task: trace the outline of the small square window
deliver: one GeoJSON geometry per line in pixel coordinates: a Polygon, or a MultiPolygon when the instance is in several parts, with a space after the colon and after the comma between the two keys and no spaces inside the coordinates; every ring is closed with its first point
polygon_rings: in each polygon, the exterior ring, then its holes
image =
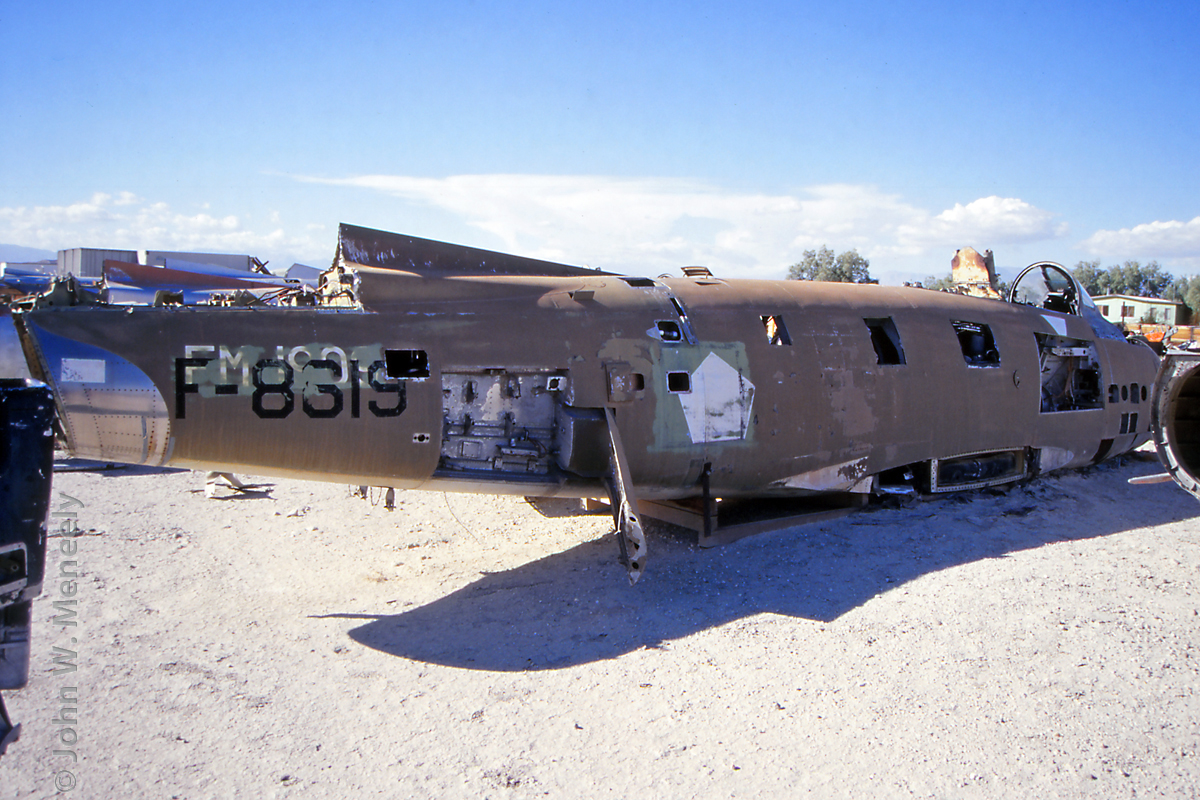
{"type": "Polygon", "coordinates": [[[385,350],[385,374],[389,379],[426,378],[430,375],[428,360],[426,352],[422,350],[385,350]]]}
{"type": "Polygon", "coordinates": [[[771,345],[780,346],[790,346],[792,343],[782,316],[778,315],[764,315],[759,317],[764,326],[768,341],[771,345]]]}
{"type": "Polygon", "coordinates": [[[687,393],[691,391],[690,373],[684,371],[667,372],[667,383],[668,391],[672,393],[687,393]]]}

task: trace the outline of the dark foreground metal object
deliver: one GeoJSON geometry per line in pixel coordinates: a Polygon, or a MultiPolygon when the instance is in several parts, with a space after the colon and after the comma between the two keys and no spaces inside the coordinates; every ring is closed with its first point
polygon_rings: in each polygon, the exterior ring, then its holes
{"type": "Polygon", "coordinates": [[[1158,455],[1170,476],[1185,490],[1200,500],[1200,353],[1192,352],[1169,351],[1164,357],[1155,387],[1151,415],[1151,429],[1158,455]]]}
{"type": "MultiPolygon", "coordinates": [[[[0,690],[23,688],[29,676],[32,601],[41,591],[45,568],[46,520],[50,497],[53,452],[52,423],[54,405],[50,389],[42,383],[20,379],[0,379],[0,508],[0,690]]],[[[0,697],[0,756],[19,735],[20,725],[12,725],[0,697]]]]}

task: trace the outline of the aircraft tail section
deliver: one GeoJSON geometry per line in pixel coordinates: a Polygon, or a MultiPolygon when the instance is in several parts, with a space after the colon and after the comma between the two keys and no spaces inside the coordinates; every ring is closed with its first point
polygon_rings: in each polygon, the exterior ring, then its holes
{"type": "Polygon", "coordinates": [[[27,346],[36,353],[36,371],[52,387],[58,407],[60,425],[69,449],[75,456],[89,459],[156,466],[163,464],[168,457],[170,426],[167,404],[152,380],[138,367],[122,357],[97,346],[70,340],[38,328],[28,339],[27,346]]]}
{"type": "Polygon", "coordinates": [[[350,225],[344,223],[339,225],[339,242],[335,263],[343,266],[348,263],[406,271],[427,277],[501,275],[520,276],[593,276],[607,274],[601,271],[446,243],[350,225]]]}

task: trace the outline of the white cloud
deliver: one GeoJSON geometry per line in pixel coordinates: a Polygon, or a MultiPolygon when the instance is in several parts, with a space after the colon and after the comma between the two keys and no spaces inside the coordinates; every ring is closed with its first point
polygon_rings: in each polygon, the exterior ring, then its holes
{"type": "MultiPolygon", "coordinates": [[[[436,209],[488,235],[481,240],[453,240],[532,257],[640,274],[675,273],[680,265],[703,264],[728,277],[778,278],[809,249],[827,245],[838,251],[855,248],[872,261],[872,273],[887,280],[903,271],[924,275],[945,270],[955,249],[966,245],[995,249],[1061,237],[1065,232],[1052,213],[1015,198],[985,197],[941,211],[929,210],[869,185],[833,184],[813,186],[792,194],[736,191],[693,180],[493,174],[426,178],[392,175],[373,175],[335,179],[300,178],[305,182],[356,187],[393,196],[425,208],[436,209]]],[[[187,213],[128,192],[116,192],[67,205],[0,208],[0,242],[47,249],[82,246],[121,249],[151,249],[238,252],[279,259],[282,255],[316,263],[326,260],[334,247],[332,228],[291,218],[285,209],[264,211],[256,225],[203,203],[187,213]]],[[[425,230],[404,230],[415,235],[431,235],[425,230]]]]}
{"type": "Polygon", "coordinates": [[[1190,267],[1200,267],[1200,216],[1188,222],[1174,221],[1156,221],[1118,230],[1099,230],[1079,244],[1080,248],[1091,255],[1110,258],[1169,259],[1190,267]]]}
{"type": "Polygon", "coordinates": [[[922,219],[916,226],[904,228],[900,233],[902,240],[914,243],[934,243],[978,241],[985,242],[987,248],[995,244],[1012,244],[1047,240],[1064,236],[1068,233],[1065,223],[1055,224],[1053,213],[1035,207],[1020,199],[989,196],[964,205],[958,204],[929,219],[922,219]]]}
{"type": "Polygon", "coordinates": [[[148,202],[129,192],[120,192],[115,196],[96,192],[89,200],[62,206],[0,207],[0,242],[53,250],[74,247],[92,247],[129,250],[148,249],[212,252],[232,252],[259,255],[283,251],[313,258],[332,251],[334,243],[330,241],[316,242],[306,233],[291,236],[281,226],[265,232],[246,229],[236,215],[219,216],[203,212],[191,215],[177,212],[164,202],[148,202]]]}
{"type": "Polygon", "coordinates": [[[649,272],[673,271],[682,264],[706,264],[733,276],[778,277],[807,250],[826,243],[837,251],[857,247],[882,273],[899,260],[916,260],[931,254],[945,265],[955,250],[968,244],[983,249],[1063,237],[1066,226],[1054,222],[1055,215],[1016,198],[986,197],[935,213],[871,186],[839,184],[814,186],[794,195],[730,191],[698,181],[577,176],[504,175],[496,174],[424,178],[394,175],[370,175],[337,179],[299,178],[307,182],[365,188],[443,210],[500,239],[499,249],[533,257],[610,269],[649,272]]]}

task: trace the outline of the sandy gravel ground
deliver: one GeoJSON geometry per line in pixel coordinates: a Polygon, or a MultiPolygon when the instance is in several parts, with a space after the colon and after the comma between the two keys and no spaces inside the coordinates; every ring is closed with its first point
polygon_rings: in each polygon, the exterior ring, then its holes
{"type": "MultiPolygon", "coordinates": [[[[61,587],[49,579],[37,609],[31,685],[6,697],[24,735],[0,762],[2,796],[115,798],[320,797],[1188,797],[1200,794],[1200,504],[1171,484],[1131,487],[1126,478],[1158,471],[1155,462],[1131,461],[1014,488],[884,508],[702,552],[679,528],[653,528],[648,573],[636,587],[627,586],[606,515],[576,515],[566,503],[421,492],[398,492],[396,511],[352,497],[345,486],[269,480],[269,493],[205,500],[201,474],[130,469],[55,474],[55,507],[80,499],[78,627],[51,625],[61,587]],[[64,687],[77,687],[77,723],[62,724],[64,687]],[[78,653],[74,673],[54,664],[54,647],[78,653]]],[[[50,574],[67,558],[52,550],[50,574]]]]}

